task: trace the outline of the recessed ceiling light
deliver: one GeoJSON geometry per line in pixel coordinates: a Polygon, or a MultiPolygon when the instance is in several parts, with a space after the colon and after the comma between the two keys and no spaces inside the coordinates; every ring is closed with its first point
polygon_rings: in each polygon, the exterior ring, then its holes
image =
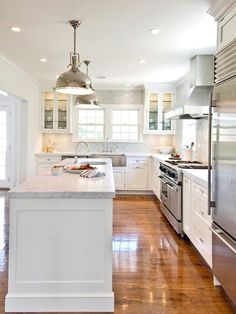
{"type": "Polygon", "coordinates": [[[132,85],[128,83],[127,82],[126,86],[129,87],[132,85]]]}
{"type": "Polygon", "coordinates": [[[11,31],[16,32],[20,32],[21,30],[21,28],[16,26],[13,26],[9,27],[11,31]]]}
{"type": "Polygon", "coordinates": [[[141,64],[143,64],[147,62],[145,59],[140,59],[137,61],[141,64]]]}
{"type": "Polygon", "coordinates": [[[97,79],[106,79],[106,76],[96,76],[97,79]]]}
{"type": "Polygon", "coordinates": [[[149,31],[151,32],[149,33],[156,34],[160,33],[160,30],[158,29],[150,29],[149,31]]]}
{"type": "Polygon", "coordinates": [[[47,59],[45,58],[40,58],[39,61],[42,62],[47,62],[47,59]]]}
{"type": "Polygon", "coordinates": [[[9,96],[7,95],[9,94],[4,91],[0,90],[0,94],[4,96],[9,96]]]}

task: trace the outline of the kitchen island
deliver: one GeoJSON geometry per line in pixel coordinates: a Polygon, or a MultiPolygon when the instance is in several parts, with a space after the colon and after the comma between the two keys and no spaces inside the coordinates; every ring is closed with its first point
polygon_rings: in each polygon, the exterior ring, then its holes
{"type": "MultiPolygon", "coordinates": [[[[85,159],[92,164],[97,161],[96,167],[105,172],[106,176],[91,178],[83,178],[74,173],[63,173],[57,176],[50,175],[48,172],[23,183],[10,191],[10,234],[8,291],[5,302],[5,312],[72,312],[92,311],[97,312],[101,311],[114,312],[114,296],[112,290],[112,204],[115,192],[111,161],[107,159],[92,160],[85,159]]],[[[62,161],[63,164],[73,163],[72,159],[62,161]]]]}

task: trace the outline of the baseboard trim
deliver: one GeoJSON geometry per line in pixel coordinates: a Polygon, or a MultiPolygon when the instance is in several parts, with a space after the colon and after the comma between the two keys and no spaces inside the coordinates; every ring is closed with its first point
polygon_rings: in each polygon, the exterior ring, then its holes
{"type": "Polygon", "coordinates": [[[149,195],[153,196],[155,195],[152,191],[148,191],[147,189],[147,191],[131,190],[116,190],[115,193],[117,195],[149,195]]]}
{"type": "Polygon", "coordinates": [[[8,293],[5,300],[5,312],[114,312],[114,296],[113,292],[111,293],[98,294],[98,293],[78,295],[32,295],[10,294],[8,293]]]}

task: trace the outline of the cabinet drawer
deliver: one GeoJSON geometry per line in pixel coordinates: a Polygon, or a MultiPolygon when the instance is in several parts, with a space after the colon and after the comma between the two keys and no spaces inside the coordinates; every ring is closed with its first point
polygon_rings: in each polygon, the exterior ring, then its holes
{"type": "Polygon", "coordinates": [[[192,199],[193,213],[198,216],[201,220],[210,226],[212,220],[211,215],[208,215],[208,211],[207,194],[207,189],[194,182],[193,183],[193,188],[192,199]]]}
{"type": "Polygon", "coordinates": [[[212,267],[212,234],[210,230],[208,225],[202,222],[197,215],[193,214],[192,235],[192,241],[194,245],[195,245],[199,252],[210,266],[212,267]]]}
{"type": "Polygon", "coordinates": [[[42,164],[43,163],[56,163],[60,161],[61,161],[61,156],[41,156],[39,157],[38,158],[38,163],[42,164]]]}
{"type": "Polygon", "coordinates": [[[207,189],[203,187],[197,183],[193,182],[193,193],[203,200],[205,200],[207,203],[207,189]]]}
{"type": "Polygon", "coordinates": [[[144,165],[147,165],[148,161],[148,159],[146,158],[140,158],[139,157],[132,159],[128,159],[128,165],[132,166],[133,165],[142,165],[140,164],[144,165]]]}

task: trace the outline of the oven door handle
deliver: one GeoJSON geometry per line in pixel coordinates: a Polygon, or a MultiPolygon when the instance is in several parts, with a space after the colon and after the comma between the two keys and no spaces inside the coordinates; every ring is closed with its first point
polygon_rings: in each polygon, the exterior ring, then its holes
{"type": "Polygon", "coordinates": [[[219,229],[214,229],[210,227],[209,228],[212,232],[213,233],[229,248],[232,252],[236,254],[236,249],[229,244],[223,237],[222,235],[221,237],[221,234],[225,234],[219,229]]]}
{"type": "Polygon", "coordinates": [[[172,184],[167,183],[168,186],[172,191],[177,192],[178,191],[178,187],[176,188],[171,185],[172,184]]]}
{"type": "Polygon", "coordinates": [[[166,185],[168,184],[168,181],[164,179],[164,177],[163,176],[159,176],[160,180],[166,185]]]}

